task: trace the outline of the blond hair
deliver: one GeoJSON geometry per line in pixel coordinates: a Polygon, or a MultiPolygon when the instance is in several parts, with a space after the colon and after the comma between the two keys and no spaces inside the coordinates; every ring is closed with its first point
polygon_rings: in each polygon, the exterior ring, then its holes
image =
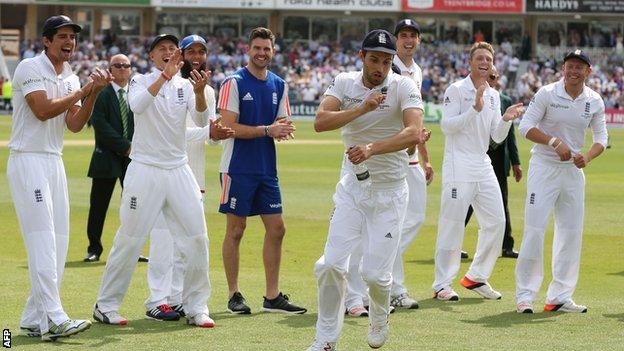
{"type": "Polygon", "coordinates": [[[477,42],[472,45],[472,46],[470,50],[470,56],[469,54],[470,59],[472,59],[474,52],[479,49],[484,49],[488,51],[492,54],[492,58],[493,56],[494,58],[495,52],[492,46],[492,45],[486,42],[477,42]]]}

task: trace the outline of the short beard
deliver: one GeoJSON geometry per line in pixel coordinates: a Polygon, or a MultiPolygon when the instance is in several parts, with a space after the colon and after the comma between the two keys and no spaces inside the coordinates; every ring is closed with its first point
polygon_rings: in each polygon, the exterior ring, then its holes
{"type": "MultiPolygon", "coordinates": [[[[193,70],[191,62],[187,60],[184,60],[184,64],[182,68],[180,70],[181,76],[187,80],[190,76],[191,71],[193,70]]],[[[201,64],[198,71],[202,71],[206,69],[206,63],[202,63],[204,64],[201,64]]]]}

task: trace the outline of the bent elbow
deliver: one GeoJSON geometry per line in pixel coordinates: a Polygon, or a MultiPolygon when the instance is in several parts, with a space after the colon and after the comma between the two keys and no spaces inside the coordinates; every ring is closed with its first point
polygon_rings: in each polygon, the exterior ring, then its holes
{"type": "Polygon", "coordinates": [[[325,127],[318,117],[318,114],[317,117],[314,122],[314,128],[315,132],[323,132],[326,130],[325,127]]]}

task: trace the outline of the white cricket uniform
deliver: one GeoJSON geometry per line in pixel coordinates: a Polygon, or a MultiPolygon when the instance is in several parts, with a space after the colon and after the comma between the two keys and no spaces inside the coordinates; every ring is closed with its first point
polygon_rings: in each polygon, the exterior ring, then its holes
{"type": "Polygon", "coordinates": [[[475,103],[476,89],[469,76],[450,85],[445,92],[441,129],[445,137],[445,145],[442,175],[442,190],[435,258],[435,280],[433,284],[434,292],[450,287],[460,267],[460,253],[463,241],[465,216],[469,206],[473,206],[480,227],[475,257],[465,277],[476,282],[486,282],[490,276],[500,251],[504,234],[505,219],[501,193],[490,159],[487,154],[490,138],[499,144],[505,139],[512,122],[503,121],[500,110],[500,95],[495,89],[488,87],[483,94],[484,105],[481,112],[477,112],[473,107],[475,103]]]}
{"type": "Polygon", "coordinates": [[[66,259],[69,237],[69,205],[66,176],[62,159],[63,137],[66,123],[65,118],[66,112],[45,121],[38,120],[25,99],[28,94],[38,91],[44,91],[49,99],[61,98],[80,88],[79,78],[72,72],[69,63],[65,62],[62,73],[58,75],[45,52],[37,56],[20,62],[15,71],[12,84],[14,88],[13,103],[14,108],[11,137],[8,145],[10,152],[7,167],[7,175],[10,188],[27,253],[31,288],[21,319],[20,326],[40,328],[42,334],[49,330],[49,319],[58,326],[69,319],[61,304],[59,292],[66,259]]]}
{"type": "MultiPolygon", "coordinates": [[[[555,221],[553,245],[552,272],[553,279],[547,292],[546,304],[563,304],[571,300],[577,283],[579,274],[584,210],[584,197],[585,179],[583,171],[574,165],[573,160],[561,161],[552,146],[536,144],[532,150],[528,174],[524,232],[516,268],[516,295],[518,303],[534,301],[543,280],[543,260],[544,238],[549,216],[553,209],[555,221]]],[[[530,129],[536,128],[547,134],[558,138],[569,147],[573,155],[581,153],[585,142],[585,130],[591,128],[593,135],[593,142],[607,146],[607,134],[604,103],[600,95],[586,86],[581,94],[574,100],[565,91],[563,78],[559,81],[542,87],[533,98],[520,124],[519,131],[524,137],[530,129]]]]}
{"type": "MultiPolygon", "coordinates": [[[[150,235],[150,245],[147,278],[151,294],[145,302],[146,309],[150,310],[163,304],[168,304],[173,306],[182,304],[184,267],[183,253],[178,249],[174,249],[175,245],[174,240],[162,213],[158,217],[150,235]]],[[[186,122],[187,131],[186,136],[186,150],[188,157],[188,163],[203,195],[205,191],[205,148],[206,140],[210,140],[208,119],[201,115],[187,113],[186,122]]],[[[211,87],[207,86],[204,91],[208,108],[207,117],[212,120],[216,119],[215,93],[211,87]]],[[[214,142],[210,144],[219,144],[214,142]]]]}
{"type": "MultiPolygon", "coordinates": [[[[349,264],[350,256],[357,244],[361,244],[363,253],[361,273],[368,285],[370,300],[370,323],[374,325],[386,323],[389,310],[390,289],[392,282],[392,267],[398,248],[402,224],[408,200],[408,191],[405,179],[408,160],[405,150],[373,156],[365,162],[370,174],[372,184],[368,188],[361,185],[352,171],[346,172],[337,185],[334,197],[335,209],[330,222],[328,236],[323,256],[316,262],[314,272],[318,282],[319,308],[315,339],[325,341],[337,341],[343,324],[346,283],[345,275],[349,264]]],[[[377,110],[362,115],[342,128],[341,134],[345,148],[359,144],[366,144],[393,136],[403,129],[403,111],[412,108],[423,109],[421,96],[414,82],[391,72],[383,83],[372,90],[365,87],[362,81],[362,71],[339,74],[324,95],[336,97],[341,103],[341,110],[351,109],[362,103],[368,95],[384,86],[388,86],[387,97],[377,110]]]]}
{"type": "MultiPolygon", "coordinates": [[[[404,285],[405,277],[403,263],[403,255],[411,243],[416,237],[424,223],[425,217],[427,190],[427,184],[424,169],[419,165],[418,148],[413,154],[409,156],[409,165],[406,176],[409,192],[409,200],[403,226],[403,230],[399,246],[399,250],[393,266],[393,282],[390,296],[397,296],[408,292],[404,285]]],[[[347,310],[357,306],[368,305],[368,296],[365,283],[359,273],[359,267],[361,260],[362,252],[359,246],[351,255],[347,277],[347,292],[345,300],[345,306],[347,310]]],[[[392,62],[400,69],[402,75],[412,79],[416,84],[418,91],[422,89],[422,69],[412,60],[410,67],[406,66],[396,54],[392,62]]]]}
{"type": "Polygon", "coordinates": [[[207,303],[210,293],[210,285],[208,275],[208,239],[201,192],[189,166],[185,148],[186,114],[205,115],[209,111],[199,112],[195,111],[195,97],[190,82],[177,75],[163,85],[155,97],[146,89],[161,76],[161,71],[155,69],[151,74],[133,76],[129,91],[129,103],[135,117],[135,131],[132,143],[131,160],[124,182],[120,212],[120,224],[109,256],[96,303],[101,312],[118,311],[136,265],[136,260],[159,214],[163,213],[170,231],[174,234],[174,246],[184,254],[184,279],[182,300],[187,316],[193,317],[201,313],[208,313],[207,303]]]}

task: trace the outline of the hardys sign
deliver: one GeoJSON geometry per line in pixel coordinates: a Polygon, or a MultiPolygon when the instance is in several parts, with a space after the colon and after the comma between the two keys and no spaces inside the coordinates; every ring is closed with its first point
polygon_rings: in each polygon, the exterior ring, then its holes
{"type": "Polygon", "coordinates": [[[624,0],[527,0],[526,5],[526,12],[558,12],[593,13],[624,13],[624,0]]]}
{"type": "Polygon", "coordinates": [[[308,10],[333,10],[356,11],[400,11],[401,7],[400,0],[275,0],[275,7],[279,10],[293,9],[308,10]]]}

